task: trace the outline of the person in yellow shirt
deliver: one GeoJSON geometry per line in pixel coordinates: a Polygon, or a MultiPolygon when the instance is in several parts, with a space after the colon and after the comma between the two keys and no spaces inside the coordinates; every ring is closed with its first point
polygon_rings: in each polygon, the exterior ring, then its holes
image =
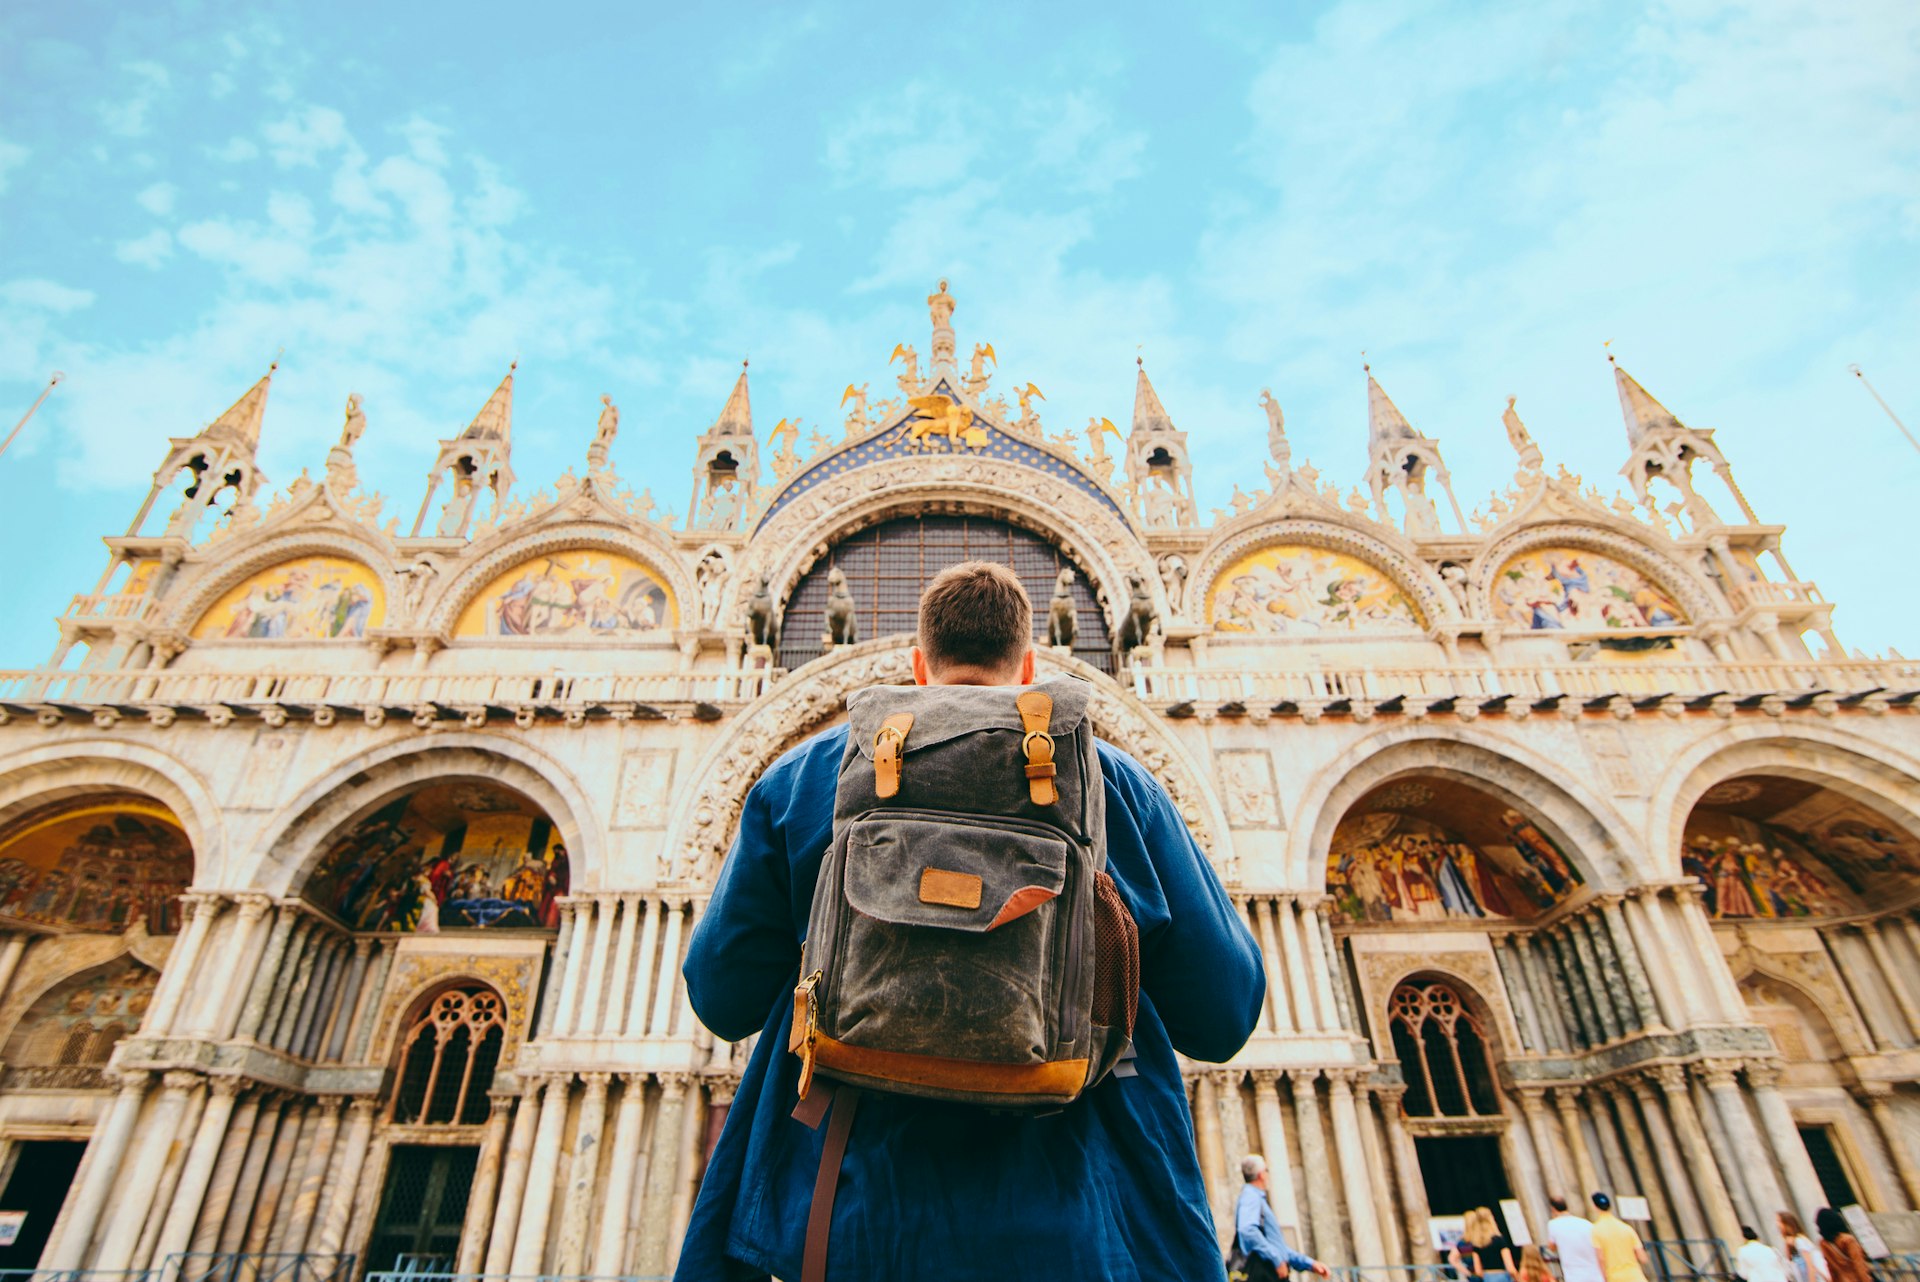
{"type": "Polygon", "coordinates": [[[1647,1282],[1645,1267],[1649,1259],[1637,1231],[1614,1214],[1612,1198],[1605,1191],[1592,1194],[1592,1201],[1597,1213],[1594,1217],[1592,1235],[1606,1282],[1647,1282]]]}

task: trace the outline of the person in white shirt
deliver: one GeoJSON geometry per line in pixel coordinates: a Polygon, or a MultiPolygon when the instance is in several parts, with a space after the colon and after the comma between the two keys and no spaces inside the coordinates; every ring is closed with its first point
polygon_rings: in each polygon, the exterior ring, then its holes
{"type": "Polygon", "coordinates": [[[1823,1252],[1807,1234],[1797,1215],[1789,1211],[1782,1211],[1777,1214],[1777,1225],[1781,1239],[1785,1243],[1795,1282],[1829,1282],[1829,1272],[1823,1252]]]}
{"type": "Polygon", "coordinates": [[[1546,1227],[1547,1239],[1559,1261],[1564,1282],[1603,1282],[1603,1274],[1594,1242],[1592,1224],[1586,1218],[1570,1213],[1565,1197],[1554,1195],[1548,1199],[1554,1213],[1546,1227]]]}
{"type": "Polygon", "coordinates": [[[1741,1230],[1745,1240],[1735,1253],[1734,1273],[1745,1282],[1787,1282],[1786,1267],[1778,1252],[1770,1245],[1760,1240],[1758,1234],[1752,1227],[1743,1225],[1741,1230]]]}

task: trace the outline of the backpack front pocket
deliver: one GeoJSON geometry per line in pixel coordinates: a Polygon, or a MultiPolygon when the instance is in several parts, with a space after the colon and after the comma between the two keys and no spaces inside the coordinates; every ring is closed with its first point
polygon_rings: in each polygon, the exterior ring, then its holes
{"type": "Polygon", "coordinates": [[[1069,843],[1034,826],[974,821],[963,817],[931,819],[876,812],[850,826],[843,865],[845,916],[838,936],[830,1006],[832,1035],[849,1046],[993,1063],[1043,1063],[1055,1042],[1057,996],[1050,987],[1064,939],[1058,912],[1069,864],[1069,843]]]}

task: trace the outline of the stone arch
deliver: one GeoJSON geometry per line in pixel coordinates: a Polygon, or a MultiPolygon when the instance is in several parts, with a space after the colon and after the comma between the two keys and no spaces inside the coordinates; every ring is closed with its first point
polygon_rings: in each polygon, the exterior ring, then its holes
{"type": "MultiPolygon", "coordinates": [[[[42,1009],[47,1000],[76,992],[95,980],[110,979],[135,972],[148,979],[144,985],[136,983],[125,990],[114,1010],[86,1012],[95,1033],[116,1029],[121,1039],[138,1032],[162,969],[116,938],[111,950],[97,948],[61,959],[67,963],[62,970],[35,975],[10,995],[6,1010],[0,1013],[5,1032],[0,1037],[10,1065],[50,1067],[70,1062],[85,1067],[102,1068],[106,1061],[104,1055],[90,1054],[83,1060],[65,1061],[44,1053],[56,1039],[45,1036],[49,1030],[28,1031],[28,1019],[41,1020],[60,1011],[42,1009]],[[24,1033],[29,1039],[40,1038],[39,1045],[30,1049],[18,1043],[24,1033]]],[[[90,1036],[91,1050],[98,1050],[101,1043],[90,1036]]]]}
{"type": "Polygon", "coordinates": [[[1577,865],[1590,891],[1615,890],[1639,880],[1634,871],[1645,863],[1640,851],[1622,844],[1629,827],[1613,807],[1559,765],[1513,742],[1443,724],[1398,724],[1381,730],[1354,745],[1322,769],[1308,784],[1299,813],[1312,817],[1295,828],[1287,855],[1290,885],[1325,886],[1327,852],[1335,826],[1370,789],[1398,778],[1426,774],[1455,779],[1533,818],[1577,865]]]}
{"type": "Polygon", "coordinates": [[[1267,547],[1297,544],[1321,549],[1365,562],[1391,581],[1413,606],[1419,627],[1430,627],[1440,620],[1460,617],[1458,606],[1433,569],[1406,550],[1372,532],[1326,517],[1284,517],[1230,529],[1210,543],[1199,559],[1188,583],[1189,613],[1197,623],[1206,623],[1204,603],[1219,578],[1244,556],[1267,547]]]}
{"type": "Polygon", "coordinates": [[[334,525],[276,532],[243,549],[236,549],[205,565],[204,571],[176,590],[163,618],[166,626],[189,634],[224,595],[258,574],[306,556],[330,556],[363,564],[379,582],[389,615],[399,598],[400,586],[388,548],[354,527],[334,525]]]}
{"type": "Polygon", "coordinates": [[[1652,867],[1658,876],[1679,877],[1686,826],[1697,804],[1709,788],[1740,775],[1763,773],[1813,781],[1875,810],[1920,841],[1920,762],[1889,744],[1796,717],[1793,722],[1741,718],[1732,720],[1677,755],[1666,770],[1649,806],[1652,867]]]}
{"type": "MultiPolygon", "coordinates": [[[[1813,1062],[1827,1063],[1843,1073],[1849,1069],[1848,1056],[1869,1055],[1874,1051],[1873,1043],[1851,1014],[1848,1003],[1838,994],[1816,994],[1807,976],[1795,973],[1782,961],[1748,948],[1730,960],[1730,970],[1745,1003],[1750,984],[1761,983],[1779,990],[1789,1003],[1818,1035],[1823,1029],[1836,1051],[1830,1057],[1818,1047],[1805,1048],[1813,1062]]],[[[1792,1048],[1776,1044],[1776,1048],[1789,1063],[1798,1062],[1792,1048]]]]}
{"type": "Polygon", "coordinates": [[[1549,521],[1525,524],[1485,546],[1468,567],[1468,599],[1474,609],[1491,619],[1496,616],[1492,597],[1495,576],[1517,556],[1542,547],[1565,546],[1587,549],[1635,570],[1669,593],[1685,612],[1687,626],[1696,626],[1723,612],[1697,573],[1641,539],[1584,521],[1549,521]]]}
{"type": "Polygon", "coordinates": [[[171,811],[187,838],[194,855],[194,887],[217,887],[227,872],[224,823],[221,809],[203,780],[182,761],[148,747],[119,740],[74,740],[24,751],[0,759],[0,825],[46,804],[100,792],[130,792],[150,798],[171,811]]]}
{"type": "Polygon", "coordinates": [[[482,551],[478,551],[437,593],[423,611],[422,628],[448,634],[472,600],[501,575],[538,556],[573,550],[591,550],[626,556],[642,564],[667,585],[680,628],[690,627],[689,610],[696,621],[699,614],[699,593],[685,562],[665,535],[648,526],[637,527],[584,520],[566,520],[529,530],[517,529],[501,533],[482,551]]]}
{"type": "MultiPolygon", "coordinates": [[[[840,649],[810,665],[806,677],[783,683],[732,719],[691,773],[702,785],[683,794],[670,819],[659,874],[662,881],[709,886],[730,846],[747,790],[779,755],[840,713],[848,693],[871,685],[911,683],[908,649],[889,641],[873,641],[840,649]]],[[[1048,673],[1061,672],[1085,679],[1094,687],[1090,711],[1097,733],[1135,757],[1159,779],[1222,879],[1237,884],[1240,870],[1223,810],[1206,774],[1160,720],[1112,680],[1084,663],[1039,651],[1039,667],[1048,673]]]]}
{"type": "Polygon", "coordinates": [[[784,602],[803,573],[839,539],[894,516],[946,512],[1002,519],[1047,537],[1084,571],[1110,615],[1129,599],[1128,575],[1140,575],[1165,618],[1168,606],[1154,563],[1131,526],[1108,507],[1052,476],[990,459],[939,455],[892,460],[848,474],[786,505],[754,534],[746,555],[739,558],[728,598],[738,611],[764,571],[775,599],[784,602]]]}
{"type": "Polygon", "coordinates": [[[471,779],[512,789],[524,795],[544,812],[570,854],[575,891],[597,887],[606,875],[607,845],[586,790],[559,762],[510,736],[453,732],[389,744],[350,758],[307,786],[264,828],[263,857],[255,880],[258,887],[276,895],[296,894],[305,886],[335,836],[404,792],[427,783],[471,779]]]}

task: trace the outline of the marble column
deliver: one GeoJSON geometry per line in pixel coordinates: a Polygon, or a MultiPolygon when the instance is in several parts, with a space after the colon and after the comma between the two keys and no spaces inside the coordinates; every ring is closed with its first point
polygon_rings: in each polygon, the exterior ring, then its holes
{"type": "Polygon", "coordinates": [[[1545,1223],[1546,1205],[1543,1199],[1546,1185],[1538,1153],[1530,1132],[1522,1120],[1503,1099],[1503,1113],[1511,1123],[1501,1130],[1497,1138],[1503,1166],[1509,1177],[1529,1227],[1545,1223]]]}
{"type": "Polygon", "coordinates": [[[195,1228],[185,1249],[191,1253],[204,1254],[214,1251],[221,1227],[229,1210],[246,1155],[254,1134],[263,1097],[260,1091],[247,1091],[229,1118],[224,1139],[208,1182],[206,1195],[198,1209],[195,1228]]]}
{"type": "Polygon", "coordinates": [[[566,1194],[561,1217],[555,1272],[564,1275],[584,1274],[588,1243],[589,1221],[599,1184],[600,1147],[604,1132],[606,1102],[611,1073],[589,1072],[580,1075],[584,1087],[577,1121],[566,1194]]]}
{"type": "MultiPolygon", "coordinates": [[[[1295,1070],[1288,1075],[1295,1106],[1295,1122],[1298,1133],[1304,1171],[1311,1173],[1325,1173],[1329,1168],[1329,1156],[1315,1081],[1318,1072],[1312,1070],[1295,1070]]],[[[1339,1209],[1330,1183],[1310,1192],[1308,1211],[1311,1221],[1314,1249],[1322,1258],[1340,1252],[1342,1240],[1339,1209]]]]}
{"type": "Polygon", "coordinates": [[[1269,1171],[1269,1195],[1280,1222],[1298,1234],[1305,1232],[1292,1178],[1285,1124],[1278,1093],[1279,1071],[1272,1069],[1256,1069],[1250,1072],[1254,1088],[1256,1117],[1262,1154],[1267,1160],[1269,1171]]]}
{"type": "Polygon", "coordinates": [[[1848,941],[1843,930],[1836,929],[1817,932],[1821,947],[1834,974],[1838,977],[1840,991],[1859,1026],[1871,1040],[1875,1049],[1881,1051],[1897,1050],[1897,1045],[1886,1025],[1884,1014],[1871,999],[1872,994],[1861,991],[1861,982],[1854,962],[1844,955],[1843,947],[1848,941]]]}
{"type": "Polygon", "coordinates": [[[1561,924],[1565,945],[1588,1001],[1586,1008],[1603,1044],[1618,1040],[1622,1034],[1622,1028],[1610,1000],[1606,981],[1589,937],[1580,919],[1570,918],[1561,924]]]}
{"type": "Polygon", "coordinates": [[[1883,977],[1884,984],[1904,1018],[1910,1038],[1920,1039],[1920,1012],[1909,990],[1909,978],[1894,960],[1881,930],[1883,923],[1861,923],[1857,927],[1883,977]]]}
{"type": "Polygon", "coordinates": [[[221,1077],[209,1081],[210,1096],[202,1113],[152,1256],[158,1261],[188,1249],[234,1110],[241,1084],[237,1078],[221,1077]]]}
{"type": "Polygon", "coordinates": [[[140,1143],[133,1151],[124,1177],[114,1182],[114,1209],[92,1268],[108,1272],[133,1268],[133,1255],[191,1093],[202,1081],[197,1073],[171,1070],[163,1075],[161,1090],[140,1132],[140,1143]]]}
{"type": "Polygon", "coordinates": [[[1252,901],[1257,927],[1257,932],[1275,1031],[1284,1034],[1296,1031],[1300,1026],[1296,1019],[1282,961],[1275,924],[1273,900],[1267,896],[1258,896],[1252,901]]]}
{"type": "MultiPolygon", "coordinates": [[[[1240,1164],[1246,1155],[1258,1151],[1255,1142],[1248,1134],[1244,1101],[1240,1091],[1245,1071],[1235,1068],[1212,1071],[1220,1126],[1221,1149],[1224,1160],[1219,1170],[1220,1181],[1230,1190],[1233,1198],[1238,1196],[1237,1184],[1245,1182],[1240,1173],[1240,1164]]],[[[1226,1208],[1228,1221],[1232,1220],[1233,1206],[1230,1200],[1226,1208]]]]}
{"type": "Polygon", "coordinates": [[[1601,919],[1624,978],[1627,1002],[1634,1015],[1636,1027],[1655,1032],[1666,1032],[1659,1005],[1654,996],[1652,983],[1644,964],[1642,954],[1628,927],[1621,896],[1608,894],[1601,899],[1601,919]]]}
{"type": "MultiPolygon", "coordinates": [[[[1699,1198],[1690,1178],[1688,1156],[1682,1153],[1665,1109],[1662,1096],[1646,1078],[1629,1078],[1628,1087],[1636,1101],[1673,1210],[1685,1239],[1701,1239],[1711,1235],[1699,1198]]],[[[1711,1160],[1703,1152],[1699,1160],[1711,1160]]]]}
{"type": "Polygon", "coordinates": [[[153,1002],[142,1025],[142,1036],[161,1036],[173,1031],[174,1021],[182,1001],[191,990],[192,977],[213,922],[225,904],[225,900],[214,894],[189,893],[181,896],[184,910],[190,915],[184,935],[168,958],[153,1002]]]}
{"type": "Polygon", "coordinates": [[[322,1048],[322,1057],[336,1062],[344,1056],[350,1033],[356,1028],[361,1006],[367,972],[375,940],[365,937],[353,940],[351,958],[322,1048]]]}
{"type": "Polygon", "coordinates": [[[318,1222],[329,1173],[333,1163],[346,1101],[343,1096],[320,1096],[316,1101],[318,1118],[312,1139],[307,1147],[306,1161],[296,1188],[283,1249],[293,1253],[304,1250],[308,1242],[317,1239],[318,1222]]]}
{"type": "Polygon", "coordinates": [[[33,937],[18,933],[11,933],[4,936],[4,942],[0,942],[0,1000],[4,999],[8,988],[28,945],[33,937]]]}
{"type": "Polygon", "coordinates": [[[629,895],[620,897],[620,923],[612,969],[608,978],[606,1003],[598,1030],[601,1036],[612,1037],[619,1035],[623,1024],[626,1000],[631,988],[631,969],[640,901],[638,896],[629,895]]]}
{"type": "Polygon", "coordinates": [[[1689,1014],[1666,954],[1666,944],[1657,934],[1650,920],[1647,900],[1658,893],[1643,887],[1634,889],[1619,906],[1619,913],[1626,926],[1636,954],[1646,969],[1652,996],[1663,1024],[1670,1029],[1683,1028],[1689,1021],[1689,1014]]]}
{"type": "Polygon", "coordinates": [[[529,1171],[529,1165],[539,1119],[541,1088],[536,1080],[526,1086],[517,1103],[498,1193],[482,1272],[492,1277],[508,1273],[529,1171]]]}
{"type": "Polygon", "coordinates": [[[502,1095],[489,1095],[490,1109],[476,1164],[463,1231],[453,1270],[459,1274],[476,1274],[482,1269],[490,1231],[494,1220],[513,1098],[502,1095]]]}
{"type": "Polygon", "coordinates": [[[1644,1024],[1633,1005],[1624,983],[1624,965],[1614,952],[1612,940],[1598,911],[1591,909],[1573,920],[1574,928],[1585,945],[1584,958],[1589,950],[1596,963],[1589,973],[1596,990],[1608,1028],[1617,1039],[1637,1030],[1644,1024]]]}
{"type": "Polygon", "coordinates": [[[1535,951],[1532,933],[1517,933],[1511,938],[1517,951],[1525,984],[1532,998],[1544,1038],[1544,1049],[1550,1052],[1563,1052],[1571,1048],[1573,1043],[1560,1012],[1560,998],[1550,983],[1543,960],[1535,951]]]}
{"type": "Polygon", "coordinates": [[[247,1254],[257,1254],[268,1250],[275,1239],[283,1235],[279,1229],[286,1213],[287,1185],[297,1154],[304,1151],[304,1141],[311,1133],[315,1113],[310,1102],[297,1099],[289,1104],[262,1173],[259,1189],[253,1203],[252,1217],[241,1249],[247,1254]]]}
{"type": "Polygon", "coordinates": [[[1551,1138],[1552,1121],[1548,1114],[1544,1088],[1516,1089],[1525,1123],[1542,1169],[1542,1177],[1551,1191],[1560,1193],[1572,1203],[1582,1202],[1582,1193],[1575,1183],[1578,1174],[1560,1160],[1560,1151],[1551,1138]]]}
{"type": "Polygon", "coordinates": [[[576,1012],[580,1003],[584,964],[591,952],[596,914],[594,901],[588,897],[563,902],[563,911],[570,912],[573,925],[571,945],[567,953],[554,1029],[556,1036],[569,1036],[576,1025],[576,1012]]]}
{"type": "Polygon", "coordinates": [[[1329,897],[1322,896],[1315,905],[1313,911],[1325,957],[1331,970],[1334,997],[1342,1027],[1357,1031],[1360,1025],[1355,1017],[1353,993],[1348,981],[1348,971],[1343,952],[1332,931],[1331,918],[1332,905],[1329,897]]]}
{"type": "Polygon", "coordinates": [[[731,1105],[733,1086],[708,1077],[696,1078],[689,1092],[682,1122],[681,1139],[682,1162],[669,1215],[667,1259],[671,1262],[677,1260],[681,1252],[699,1182],[704,1170],[704,1143],[705,1125],[711,1088],[720,1088],[731,1105]]]}
{"type": "Polygon", "coordinates": [[[356,1098],[348,1105],[345,1138],[340,1143],[338,1160],[322,1201],[315,1229],[308,1237],[307,1250],[323,1255],[333,1255],[342,1251],[353,1206],[370,1146],[377,1101],[371,1098],[356,1098]]]}
{"type": "Polygon", "coordinates": [[[109,1196],[121,1185],[117,1178],[149,1087],[149,1073],[127,1072],[104,1121],[95,1130],[83,1159],[84,1167],[56,1225],[56,1232],[44,1252],[39,1266],[44,1270],[67,1271],[82,1267],[109,1196]]]}
{"type": "Polygon", "coordinates": [[[689,902],[682,896],[667,899],[664,909],[666,916],[660,966],[654,989],[654,1008],[648,1030],[653,1036],[664,1036],[670,1032],[676,983],[680,965],[680,944],[689,902]]]}
{"type": "Polygon", "coordinates": [[[1795,1208],[1804,1224],[1812,1224],[1817,1210],[1826,1203],[1825,1194],[1793,1118],[1790,1107],[1778,1088],[1779,1071],[1775,1066],[1750,1061],[1747,1066],[1747,1077],[1760,1115],[1762,1126],[1785,1179],[1795,1208]]]}
{"type": "Polygon", "coordinates": [[[1673,1214],[1673,1201],[1664,1186],[1649,1143],[1636,1111],[1633,1097],[1622,1082],[1609,1081],[1598,1088],[1610,1101],[1638,1188],[1649,1200],[1657,1236],[1662,1239],[1673,1239],[1685,1236],[1673,1214]]]}
{"type": "Polygon", "coordinates": [[[571,1074],[561,1074],[548,1079],[530,1164],[530,1172],[517,1228],[509,1272],[516,1275],[539,1274],[547,1271],[543,1266],[553,1203],[562,1135],[569,1108],[571,1074]]]}
{"type": "Polygon", "coordinates": [[[642,1037],[651,1006],[651,996],[655,970],[654,959],[656,954],[663,906],[651,897],[642,896],[638,902],[643,922],[628,1008],[622,1034],[628,1038],[642,1037]]]}
{"type": "Polygon", "coordinates": [[[1192,1078],[1196,1155],[1203,1177],[1203,1185],[1215,1230],[1215,1237],[1224,1243],[1225,1226],[1231,1218],[1228,1199],[1237,1196],[1237,1189],[1231,1187],[1224,1178],[1226,1163],[1223,1144],[1217,1083],[1213,1073],[1203,1071],[1192,1078]]]}
{"type": "Polygon", "coordinates": [[[1388,1164],[1388,1154],[1382,1143],[1380,1128],[1375,1116],[1373,1090],[1365,1085],[1356,1085],[1355,1106],[1360,1126],[1362,1152],[1366,1161],[1372,1198],[1380,1233],[1384,1260],[1405,1261],[1407,1257],[1397,1217],[1393,1214],[1394,1200],[1388,1164]]]}
{"type": "Polygon", "coordinates": [[[377,952],[370,965],[368,976],[363,986],[363,998],[349,1055],[349,1062],[358,1063],[363,1062],[380,1017],[380,999],[397,951],[397,942],[381,942],[376,944],[377,952]]]}
{"type": "Polygon", "coordinates": [[[1521,972],[1511,937],[1505,933],[1491,935],[1496,965],[1511,1006],[1517,1017],[1524,1050],[1537,1054],[1546,1050],[1545,1040],[1525,977],[1521,972]]]}
{"type": "Polygon", "coordinates": [[[319,1023],[324,1020],[323,1008],[331,996],[331,982],[345,944],[344,940],[330,934],[321,942],[317,950],[294,1025],[284,1045],[291,1055],[311,1059],[311,1045],[319,1023]]]}
{"type": "MultiPolygon", "coordinates": [[[[131,1256],[132,1266],[139,1268],[149,1267],[153,1260],[153,1252],[159,1237],[208,1098],[206,1078],[195,1075],[196,1079],[188,1088],[186,1102],[165,1145],[159,1168],[159,1177],[142,1198],[147,1210],[131,1256]]],[[[148,1142],[148,1137],[142,1136],[141,1143],[148,1142]]]]}
{"type": "Polygon", "coordinates": [[[611,958],[619,898],[610,894],[596,894],[593,898],[596,927],[593,938],[593,950],[588,963],[587,980],[576,1022],[576,1032],[591,1036],[598,1031],[604,1009],[616,1004],[608,1001],[606,978],[611,958]]]}
{"type": "Polygon", "coordinates": [[[259,956],[264,937],[272,928],[267,918],[274,905],[271,897],[260,892],[239,895],[239,912],[233,928],[232,946],[224,951],[218,982],[224,991],[214,1006],[210,1030],[213,1039],[223,1041],[233,1037],[256,980],[255,958],[259,956]]]}
{"type": "Polygon", "coordinates": [[[1920,1170],[1891,1105],[1893,1086],[1883,1082],[1864,1083],[1858,1092],[1858,1096],[1872,1116],[1909,1203],[1909,1209],[1920,1209],[1920,1170]]]}
{"type": "Polygon", "coordinates": [[[1551,1100],[1558,1114],[1565,1143],[1583,1193],[1588,1194],[1605,1187],[1592,1159],[1580,1121],[1575,1088],[1561,1086],[1551,1090],[1551,1100]]]}
{"type": "Polygon", "coordinates": [[[624,1274],[626,1267],[626,1250],[632,1224],[636,1177],[642,1156],[641,1141],[645,1110],[645,1076],[640,1074],[626,1074],[623,1081],[610,1157],[608,1182],[601,1210],[600,1229],[589,1268],[598,1276],[609,1277],[624,1274]]]}
{"type": "Polygon", "coordinates": [[[1353,1070],[1329,1072],[1329,1100],[1349,1224],[1354,1240],[1355,1263],[1363,1267],[1383,1266],[1386,1262],[1375,1205],[1368,1180],[1353,1091],[1353,1070]]]}
{"type": "Polygon", "coordinates": [[[250,967],[251,982],[232,1035],[241,1038],[256,1038],[259,1032],[281,973],[292,935],[301,918],[296,909],[282,904],[276,911],[264,952],[257,964],[250,967]]]}
{"type": "Polygon", "coordinates": [[[1551,928],[1538,935],[1547,959],[1550,980],[1554,985],[1576,1049],[1597,1045],[1604,1039],[1589,1006],[1589,1000],[1577,967],[1573,962],[1570,949],[1557,928],[1551,928]]]}
{"type": "Polygon", "coordinates": [[[304,1002],[309,981],[323,933],[318,922],[310,917],[302,919],[283,965],[283,974],[276,982],[270,999],[265,1034],[260,1040],[274,1049],[285,1049],[304,1002]]]}
{"type": "Polygon", "coordinates": [[[218,1227],[214,1250],[224,1255],[241,1251],[256,1210],[258,1194],[266,1168],[290,1109],[289,1100],[275,1093],[263,1091],[254,1134],[249,1142],[232,1195],[229,1199],[226,1217],[218,1227]]]}
{"type": "Polygon", "coordinates": [[[1747,1017],[1745,1002],[1733,978],[1703,905],[1704,887],[1695,882],[1683,888],[1677,907],[1688,928],[1698,943],[1698,957],[1717,1002],[1716,1008],[1720,1022],[1744,1022],[1747,1017]]]}
{"type": "Polygon", "coordinates": [[[535,1035],[541,1039],[550,1036],[555,1025],[575,929],[575,906],[571,901],[563,900],[557,904],[560,920],[558,933],[552,950],[548,958],[535,1035]]]}
{"type": "Polygon", "coordinates": [[[1404,1103],[1405,1087],[1378,1089],[1387,1148],[1390,1154],[1403,1218],[1405,1257],[1410,1263],[1421,1264],[1432,1263],[1435,1257],[1427,1230],[1427,1222],[1431,1214],[1416,1148],[1405,1124],[1404,1103]]]}
{"type": "Polygon", "coordinates": [[[641,1275],[666,1274],[672,1208],[676,1191],[682,1146],[676,1139],[681,1134],[691,1076],[685,1073],[660,1073],[661,1095],[657,1109],[641,1221],[641,1236],[634,1271],[641,1275]]]}
{"type": "Polygon", "coordinates": [[[1318,1031],[1324,1027],[1315,1007],[1302,953],[1295,901],[1288,896],[1275,900],[1283,958],[1288,976],[1297,1024],[1302,1031],[1318,1031]]]}
{"type": "Polygon", "coordinates": [[[1757,1199],[1750,1193],[1748,1186],[1749,1175],[1734,1149],[1720,1110],[1705,1086],[1701,1065],[1695,1063],[1690,1072],[1689,1090],[1695,1110],[1701,1121],[1712,1154],[1733,1205],[1737,1223],[1748,1223],[1760,1216],[1757,1199]]]}
{"type": "Polygon", "coordinates": [[[1320,1015],[1320,1027],[1324,1029],[1338,1029],[1340,1017],[1330,974],[1331,959],[1323,945],[1318,929],[1318,912],[1313,903],[1303,899],[1298,903],[1303,937],[1302,944],[1320,1015]]]}
{"type": "Polygon", "coordinates": [[[1746,1221],[1765,1232],[1774,1214],[1789,1204],[1776,1178],[1774,1166],[1749,1111],[1735,1075],[1739,1065],[1722,1062],[1709,1062],[1702,1065],[1701,1074],[1720,1117],[1749,1197],[1752,1220],[1746,1221]]]}
{"type": "Polygon", "coordinates": [[[1617,1192],[1623,1189],[1631,1191],[1635,1180],[1634,1169],[1629,1163],[1612,1115],[1602,1091],[1597,1085],[1589,1085],[1583,1092],[1583,1113],[1591,1127],[1600,1151],[1598,1163],[1604,1170],[1608,1187],[1617,1192]]]}
{"type": "Polygon", "coordinates": [[[1664,1095],[1684,1164],[1683,1171],[1690,1172],[1710,1234],[1728,1242],[1739,1240],[1739,1221],[1721,1171],[1689,1091],[1685,1072],[1678,1064],[1657,1065],[1653,1072],[1664,1095]]]}

